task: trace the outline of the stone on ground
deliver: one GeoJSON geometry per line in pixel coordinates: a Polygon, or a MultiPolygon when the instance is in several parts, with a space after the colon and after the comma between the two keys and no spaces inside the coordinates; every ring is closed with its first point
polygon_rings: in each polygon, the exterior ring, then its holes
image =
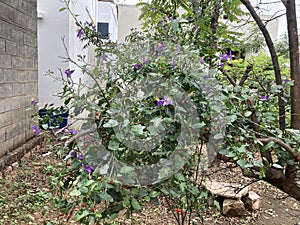
{"type": "Polygon", "coordinates": [[[204,182],[204,187],[210,192],[214,195],[226,198],[239,199],[249,193],[249,186],[245,187],[243,185],[234,183],[230,183],[213,181],[208,180],[204,182]]]}
{"type": "Polygon", "coordinates": [[[257,210],[261,208],[262,203],[261,199],[259,195],[253,191],[249,191],[249,193],[245,196],[243,200],[244,200],[245,206],[249,209],[254,210],[252,211],[257,210]]]}
{"type": "Polygon", "coordinates": [[[229,216],[240,216],[247,215],[248,213],[248,212],[245,208],[244,203],[239,199],[225,199],[222,206],[222,211],[224,215],[229,216]]]}

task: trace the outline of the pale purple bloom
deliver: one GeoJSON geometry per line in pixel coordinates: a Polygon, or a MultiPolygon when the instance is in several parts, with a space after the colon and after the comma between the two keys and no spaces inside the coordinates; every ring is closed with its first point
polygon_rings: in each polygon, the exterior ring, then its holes
{"type": "Polygon", "coordinates": [[[202,77],[204,78],[202,79],[206,80],[210,78],[210,76],[208,75],[206,75],[202,77]]]}
{"type": "Polygon", "coordinates": [[[37,126],[33,126],[31,127],[33,131],[35,134],[35,135],[39,135],[41,131],[39,129],[37,126]]]}
{"type": "Polygon", "coordinates": [[[70,158],[74,158],[75,156],[75,151],[73,149],[72,152],[71,150],[69,154],[70,158]]]}
{"type": "Polygon", "coordinates": [[[168,97],[164,96],[164,105],[168,106],[166,105],[172,105],[172,102],[168,97]]]}
{"type": "Polygon", "coordinates": [[[164,100],[159,100],[158,99],[157,104],[159,107],[163,106],[164,100]]]}
{"type": "Polygon", "coordinates": [[[137,70],[142,68],[143,64],[141,63],[139,63],[137,64],[133,67],[137,70]]]}
{"type": "Polygon", "coordinates": [[[156,11],[158,9],[156,7],[152,7],[151,9],[152,11],[156,11]]]}
{"type": "Polygon", "coordinates": [[[142,62],[145,64],[150,64],[150,60],[148,58],[142,57],[142,62]]]}
{"type": "Polygon", "coordinates": [[[95,25],[92,21],[90,22],[86,21],[86,24],[89,26],[94,30],[95,30],[95,25]]]}
{"type": "Polygon", "coordinates": [[[180,45],[177,45],[175,49],[176,54],[178,54],[180,51],[180,45]]]}
{"type": "Polygon", "coordinates": [[[71,78],[71,74],[76,70],[72,70],[68,69],[67,70],[66,69],[64,73],[68,76],[66,77],[71,78]]]}
{"type": "Polygon", "coordinates": [[[199,57],[199,62],[201,63],[205,63],[205,62],[202,57],[199,57]]]}
{"type": "Polygon", "coordinates": [[[83,36],[84,32],[82,28],[80,28],[77,32],[77,37],[80,38],[83,36]]]}
{"type": "Polygon", "coordinates": [[[80,161],[81,160],[83,159],[83,155],[82,154],[78,154],[77,157],[80,161]]]}
{"type": "Polygon", "coordinates": [[[284,79],[284,83],[288,83],[292,81],[289,79],[284,79]]]}
{"type": "Polygon", "coordinates": [[[263,95],[263,97],[262,95],[260,99],[263,100],[269,100],[269,97],[265,95],[263,95]]]}
{"type": "Polygon", "coordinates": [[[103,54],[103,56],[102,60],[106,62],[107,62],[108,56],[105,54],[103,54]]]}
{"type": "Polygon", "coordinates": [[[82,164],[82,166],[83,170],[88,172],[88,174],[91,174],[93,172],[94,168],[90,165],[86,165],[82,164]]]}
{"type": "Polygon", "coordinates": [[[173,68],[177,65],[175,61],[175,60],[172,59],[170,62],[170,64],[173,68]]]}
{"type": "Polygon", "coordinates": [[[75,135],[79,132],[77,130],[71,129],[69,130],[68,130],[71,134],[75,135]]]}
{"type": "Polygon", "coordinates": [[[33,97],[31,100],[31,105],[36,105],[38,103],[37,100],[36,101],[33,97]]]}
{"type": "Polygon", "coordinates": [[[284,87],[281,85],[279,85],[279,90],[282,91],[284,90],[284,87]]]}
{"type": "Polygon", "coordinates": [[[166,44],[162,44],[160,42],[156,48],[155,47],[155,52],[159,52],[162,51],[165,45],[166,44]]]}

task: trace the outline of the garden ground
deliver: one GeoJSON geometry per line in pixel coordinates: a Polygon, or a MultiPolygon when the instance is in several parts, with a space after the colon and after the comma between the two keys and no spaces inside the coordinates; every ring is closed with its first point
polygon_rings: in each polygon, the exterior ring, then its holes
{"type": "MultiPolygon", "coordinates": [[[[3,172],[0,178],[0,225],[29,224],[39,225],[50,222],[53,224],[76,224],[71,222],[67,222],[67,216],[61,214],[55,210],[50,210],[44,215],[41,214],[45,206],[49,206],[47,200],[50,195],[51,185],[51,176],[55,173],[58,160],[47,146],[38,149],[34,152],[28,153],[13,169],[9,168],[3,172]]],[[[207,211],[204,215],[204,224],[220,224],[225,225],[230,224],[234,225],[243,224],[272,225],[300,225],[300,202],[296,201],[269,184],[261,181],[251,184],[251,189],[258,193],[262,199],[262,208],[243,217],[225,217],[213,206],[208,206],[207,211]]],[[[150,204],[144,206],[144,210],[138,214],[134,214],[130,220],[123,219],[123,216],[113,224],[134,224],[141,225],[143,224],[172,225],[176,223],[171,213],[163,205],[159,207],[150,204]]],[[[228,169],[224,163],[220,163],[218,167],[213,168],[211,177],[219,181],[236,182],[247,184],[252,180],[241,177],[238,168],[228,169]]]]}

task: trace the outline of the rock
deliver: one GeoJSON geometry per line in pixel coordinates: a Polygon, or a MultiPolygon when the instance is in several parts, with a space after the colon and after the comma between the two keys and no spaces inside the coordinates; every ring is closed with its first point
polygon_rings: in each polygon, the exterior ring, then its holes
{"type": "Polygon", "coordinates": [[[14,162],[12,165],[13,169],[16,169],[19,165],[19,163],[18,162],[14,162]]]}
{"type": "Polygon", "coordinates": [[[214,195],[224,197],[224,198],[239,199],[249,193],[249,186],[245,187],[244,188],[241,184],[231,183],[222,182],[210,181],[208,180],[204,182],[204,187],[210,192],[214,195]]]}
{"type": "Polygon", "coordinates": [[[247,208],[254,211],[255,210],[257,210],[261,208],[262,203],[261,199],[259,195],[253,191],[249,191],[249,193],[245,196],[243,198],[244,203],[247,208]]]}
{"type": "Polygon", "coordinates": [[[222,210],[223,214],[227,216],[240,216],[247,215],[248,213],[248,212],[245,208],[244,203],[239,199],[226,199],[223,201],[222,210]]]}

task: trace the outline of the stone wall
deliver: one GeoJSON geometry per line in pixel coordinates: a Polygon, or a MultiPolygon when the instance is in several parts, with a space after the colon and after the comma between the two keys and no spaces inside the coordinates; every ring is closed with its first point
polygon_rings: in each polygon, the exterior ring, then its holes
{"type": "MultiPolygon", "coordinates": [[[[37,0],[0,0],[0,145],[0,157],[21,145],[33,136],[31,128],[30,112],[25,110],[31,106],[31,98],[37,98],[38,92],[37,50],[37,0]]],[[[49,37],[52,35],[49,32],[49,37]]]]}

